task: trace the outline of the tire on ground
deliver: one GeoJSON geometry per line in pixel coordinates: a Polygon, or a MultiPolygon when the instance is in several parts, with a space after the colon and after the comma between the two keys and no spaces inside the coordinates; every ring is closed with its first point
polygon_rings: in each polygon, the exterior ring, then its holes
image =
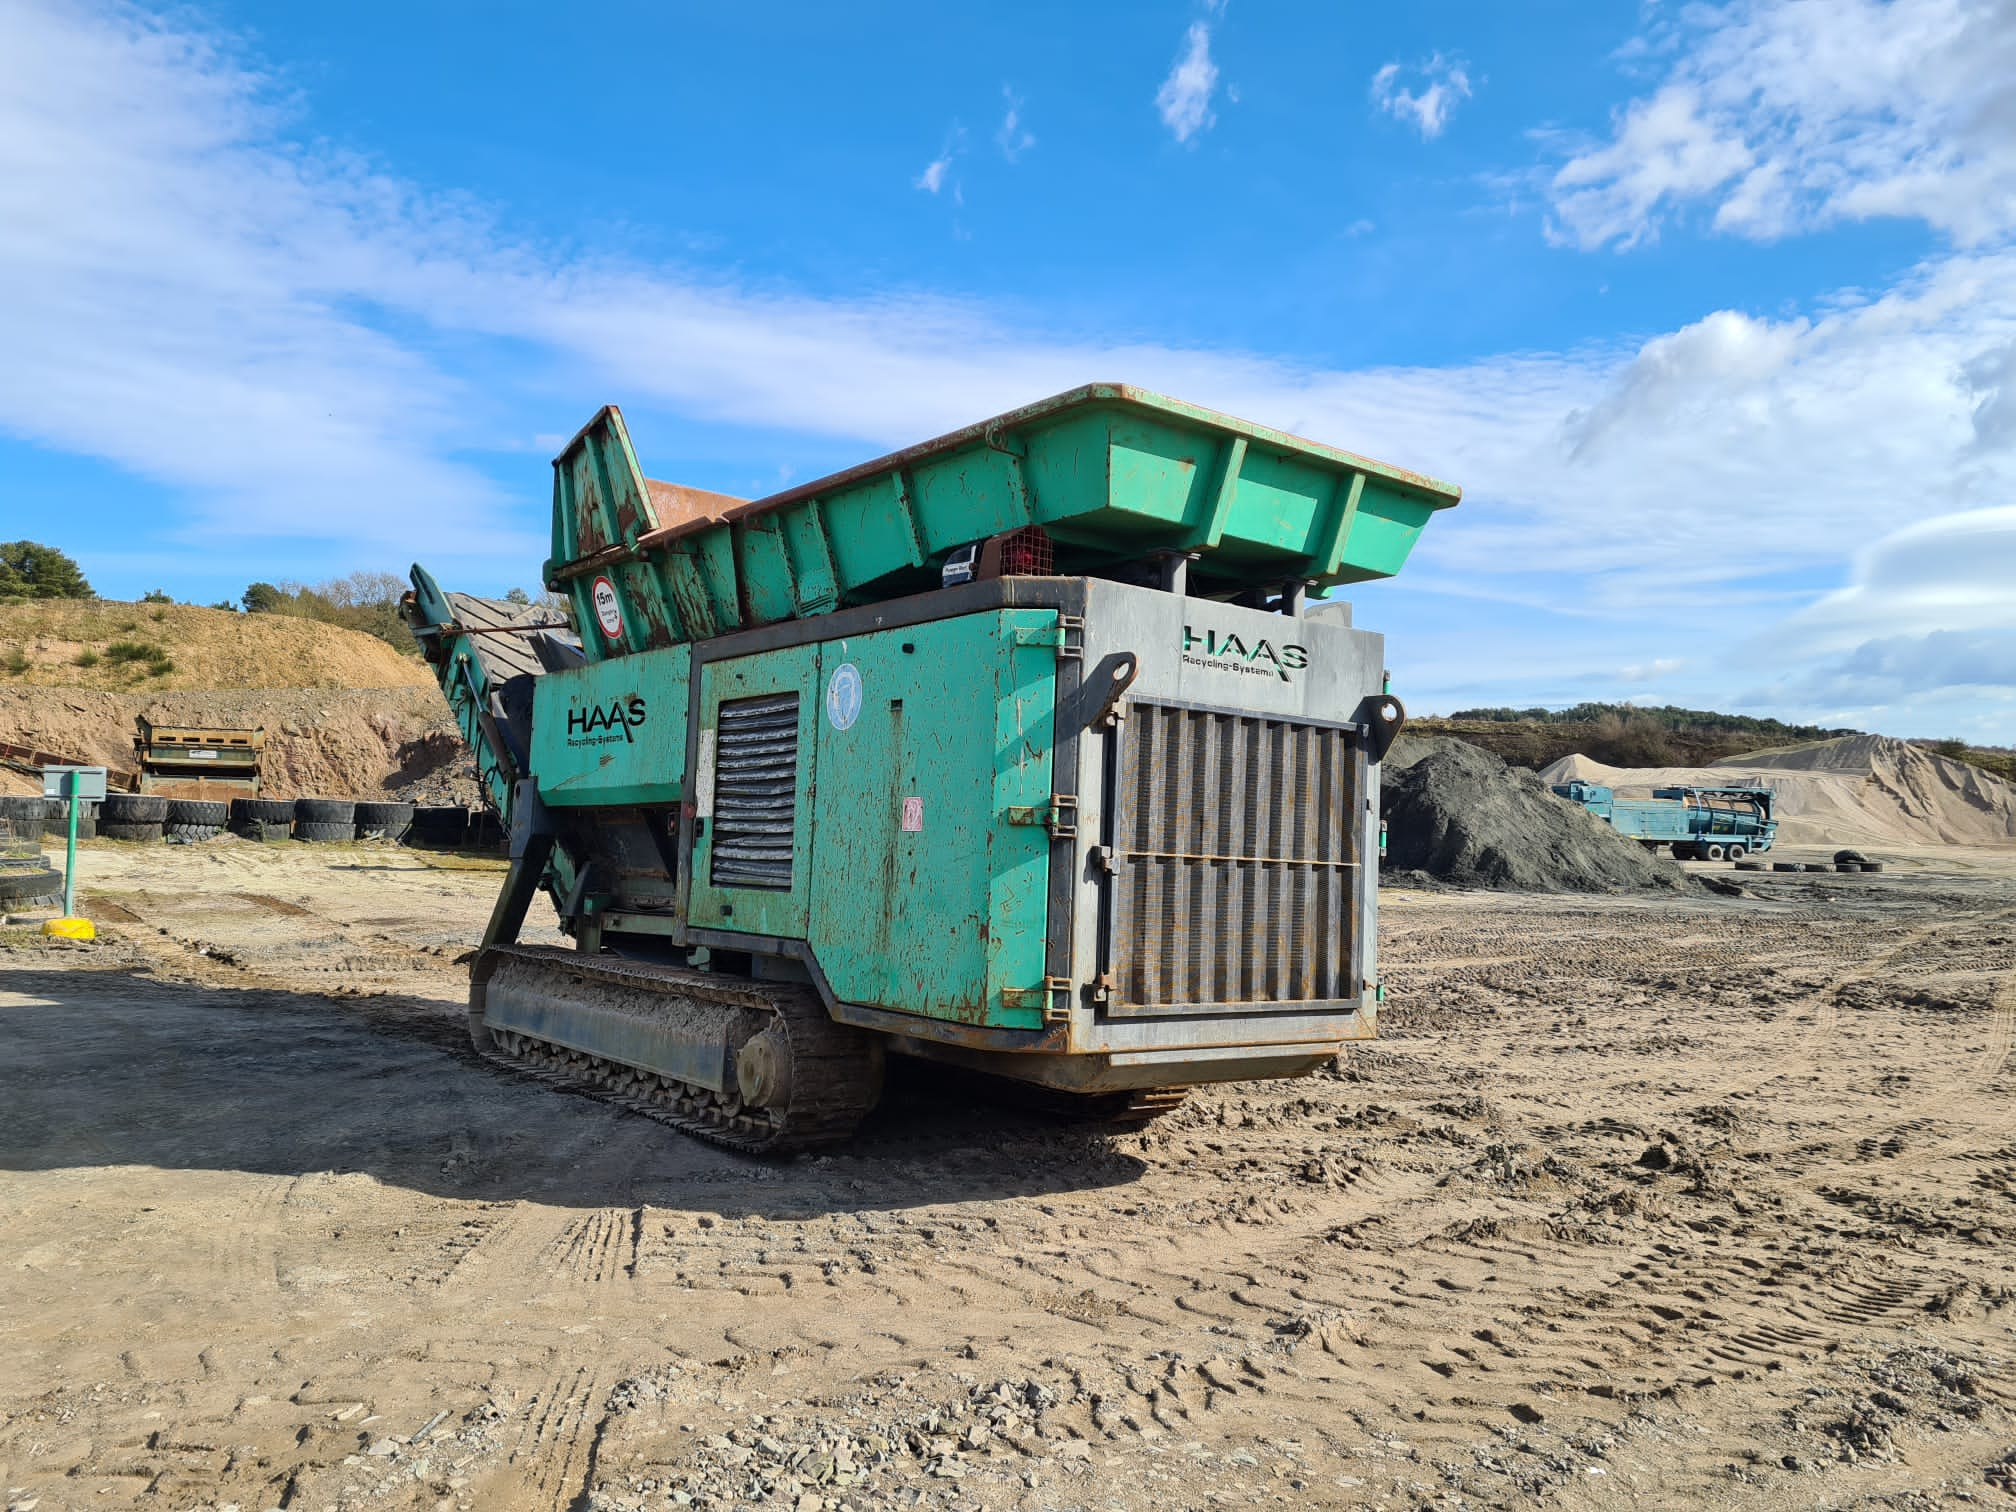
{"type": "Polygon", "coordinates": [[[230,805],[228,801],[211,800],[170,799],[165,820],[172,833],[177,826],[198,826],[216,829],[228,822],[230,805]]]}
{"type": "Polygon", "coordinates": [[[48,800],[39,796],[0,795],[0,822],[23,826],[32,825],[39,826],[45,817],[48,800]]]}
{"type": "Polygon", "coordinates": [[[230,827],[232,832],[247,840],[263,843],[282,841],[292,838],[292,822],[253,820],[235,820],[230,827]]]}
{"type": "Polygon", "coordinates": [[[1772,862],[1771,869],[1775,872],[1798,872],[1802,870],[1801,864],[1794,862],[1772,862]]]}
{"type": "Polygon", "coordinates": [[[1832,859],[1836,864],[1849,863],[1861,863],[1867,859],[1861,852],[1851,849],[1843,849],[1835,852],[1832,859]]]}
{"type": "Polygon", "coordinates": [[[1859,863],[1859,871],[1866,873],[1880,873],[1883,869],[1883,862],[1865,862],[1859,863]]]}
{"type": "MultiPolygon", "coordinates": [[[[61,839],[67,837],[69,829],[68,800],[45,800],[48,809],[42,821],[42,834],[61,839]]],[[[78,804],[78,838],[90,838],[95,836],[99,805],[95,800],[85,800],[78,804]]]]}
{"type": "Polygon", "coordinates": [[[1734,864],[1736,870],[1759,872],[1765,869],[1764,863],[1760,862],[1744,860],[1738,860],[1734,864]]]}
{"type": "Polygon", "coordinates": [[[43,853],[39,836],[35,838],[0,837],[0,863],[14,861],[40,863],[43,853]]]}
{"type": "Polygon", "coordinates": [[[29,900],[53,899],[59,901],[63,890],[64,876],[60,870],[52,867],[44,867],[33,870],[0,874],[0,910],[13,911],[29,900]]]}
{"type": "Polygon", "coordinates": [[[355,801],[315,798],[299,798],[294,802],[293,819],[298,824],[355,826],[355,801]]]}
{"type": "Polygon", "coordinates": [[[355,804],[354,817],[355,830],[358,838],[381,838],[395,841],[404,838],[411,827],[415,816],[415,805],[405,802],[372,802],[360,801],[355,804]]]}
{"type": "Polygon", "coordinates": [[[105,838],[122,841],[153,842],[163,840],[164,827],[161,822],[135,822],[103,821],[98,827],[99,835],[105,838]]]}
{"type": "Polygon", "coordinates": [[[1832,869],[1829,863],[1803,863],[1803,870],[1810,873],[1824,873],[1832,869]]]}
{"type": "Polygon", "coordinates": [[[155,795],[119,793],[111,793],[102,801],[99,817],[102,825],[108,823],[125,825],[149,823],[159,825],[165,822],[170,799],[155,795]]]}
{"type": "Polygon", "coordinates": [[[223,832],[223,825],[169,822],[164,828],[165,836],[192,842],[212,840],[223,832]]]}
{"type": "Polygon", "coordinates": [[[229,821],[234,824],[251,822],[291,824],[295,816],[295,800],[279,800],[256,798],[231,799],[229,806],[229,821]]]}
{"type": "Polygon", "coordinates": [[[355,839],[354,825],[313,822],[297,818],[293,827],[293,837],[299,841],[315,843],[346,842],[355,839]]]}

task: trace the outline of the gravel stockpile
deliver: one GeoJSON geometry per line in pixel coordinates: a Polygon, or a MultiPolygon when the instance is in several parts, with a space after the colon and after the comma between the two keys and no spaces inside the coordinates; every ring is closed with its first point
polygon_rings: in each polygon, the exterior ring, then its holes
{"type": "Polygon", "coordinates": [[[1382,815],[1388,827],[1387,875],[1412,872],[1455,885],[1533,892],[1623,893],[1678,890],[1686,886],[1686,874],[1669,859],[1615,833],[1609,826],[1551,793],[1538,774],[1508,765],[1491,753],[1454,739],[1401,739],[1390,752],[1382,770],[1382,815]]]}

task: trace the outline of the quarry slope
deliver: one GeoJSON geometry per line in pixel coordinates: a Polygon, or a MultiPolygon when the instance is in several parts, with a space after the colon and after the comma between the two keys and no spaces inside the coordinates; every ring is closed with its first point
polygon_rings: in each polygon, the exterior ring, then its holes
{"type": "MultiPolygon", "coordinates": [[[[134,724],[140,715],[158,723],[264,728],[267,736],[263,791],[268,797],[404,795],[438,801],[469,802],[477,798],[470,762],[426,664],[373,637],[344,628],[280,615],[242,615],[191,606],[64,601],[0,606],[0,667],[25,663],[24,671],[0,673],[0,740],[123,771],[134,767],[134,724]],[[121,642],[158,648],[173,664],[172,672],[150,673],[146,661],[113,662],[107,648],[121,642]],[[96,654],[92,665],[77,665],[85,652],[96,654]]],[[[34,793],[40,786],[29,773],[0,767],[0,793],[34,793]]]]}

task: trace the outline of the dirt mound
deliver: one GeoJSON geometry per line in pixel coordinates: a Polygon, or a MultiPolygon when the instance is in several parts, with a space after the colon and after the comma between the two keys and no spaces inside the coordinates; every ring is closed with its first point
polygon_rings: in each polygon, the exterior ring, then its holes
{"type": "Polygon", "coordinates": [[[1757,785],[1773,789],[1780,843],[1823,846],[1846,842],[1903,845],[2005,846],[2016,843],[2016,786],[1975,768],[1890,737],[1861,735],[1770,751],[1756,752],[1695,768],[1612,768],[1582,756],[1568,756],[1544,769],[1540,776],[1549,784],[1578,778],[1632,794],[1663,786],[1757,785]]]}
{"type": "Polygon", "coordinates": [[[432,688],[435,680],[423,662],[370,635],[316,621],[272,614],[250,615],[184,605],[139,604],[94,600],[58,600],[0,606],[0,687],[63,687],[136,692],[163,689],[338,688],[432,688]]]}
{"type": "MultiPolygon", "coordinates": [[[[266,729],[262,793],[269,797],[397,795],[432,802],[476,802],[473,764],[436,688],[344,689],[194,690],[141,694],[72,689],[0,688],[0,740],[31,746],[86,763],[131,771],[136,715],[161,723],[266,729]]],[[[40,785],[28,775],[0,768],[0,792],[36,792],[40,785]]]]}
{"type": "Polygon", "coordinates": [[[1388,826],[1388,868],[1416,872],[1459,885],[1534,892],[1622,893],[1677,890],[1685,885],[1685,875],[1676,864],[1615,833],[1608,825],[1552,794],[1534,772],[1508,766],[1495,755],[1454,739],[1402,738],[1389,755],[1382,772],[1382,814],[1388,826]]]}

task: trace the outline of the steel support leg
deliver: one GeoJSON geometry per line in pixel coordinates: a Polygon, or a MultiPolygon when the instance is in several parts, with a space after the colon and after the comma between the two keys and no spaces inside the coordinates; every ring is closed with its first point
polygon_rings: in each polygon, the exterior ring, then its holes
{"type": "Polygon", "coordinates": [[[482,941],[482,948],[514,943],[518,938],[531,902],[538,891],[554,846],[554,835],[547,833],[528,836],[521,854],[513,857],[503,888],[496,901],[482,941]]]}

